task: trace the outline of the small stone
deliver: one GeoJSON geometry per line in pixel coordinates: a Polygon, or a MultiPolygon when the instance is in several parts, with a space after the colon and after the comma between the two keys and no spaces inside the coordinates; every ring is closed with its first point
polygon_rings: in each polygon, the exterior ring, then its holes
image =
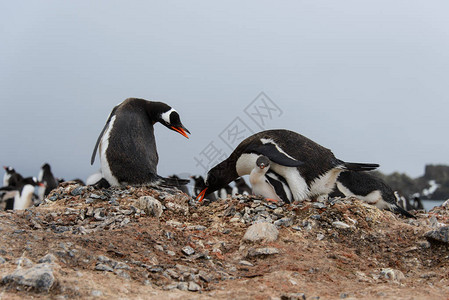
{"type": "Polygon", "coordinates": [[[199,285],[192,281],[190,281],[188,286],[188,290],[190,291],[194,291],[194,292],[202,290],[201,289],[201,287],[199,285]]]}
{"type": "Polygon", "coordinates": [[[168,250],[166,251],[167,255],[171,256],[175,256],[176,254],[174,251],[168,250]]]}
{"type": "Polygon", "coordinates": [[[251,267],[254,266],[253,264],[247,261],[243,260],[239,261],[239,263],[240,265],[249,266],[251,267]]]}
{"type": "Polygon", "coordinates": [[[2,264],[6,263],[6,260],[2,257],[0,257],[0,264],[2,264]]]}
{"type": "Polygon", "coordinates": [[[283,214],[283,208],[279,207],[277,208],[273,211],[274,214],[278,214],[279,215],[283,214]]]}
{"type": "Polygon", "coordinates": [[[268,247],[264,248],[257,248],[255,249],[253,248],[248,251],[248,257],[266,256],[270,255],[279,254],[279,250],[275,248],[271,247],[268,247]]]}
{"type": "Polygon", "coordinates": [[[319,209],[327,208],[326,207],[326,205],[320,202],[315,202],[314,204],[313,202],[313,207],[319,209]]]}
{"type": "Polygon", "coordinates": [[[187,291],[188,290],[188,286],[189,286],[187,282],[179,282],[177,286],[178,289],[183,291],[187,291]]]}
{"type": "Polygon", "coordinates": [[[93,192],[90,196],[90,198],[95,199],[99,199],[102,197],[94,193],[93,192]]]}
{"type": "Polygon", "coordinates": [[[443,226],[445,227],[441,227],[436,230],[429,231],[423,235],[430,241],[428,242],[434,242],[449,243],[449,226],[443,226]]]}
{"type": "Polygon", "coordinates": [[[97,264],[95,268],[95,270],[102,271],[114,272],[113,271],[113,270],[110,266],[103,264],[97,264]]]}
{"type": "Polygon", "coordinates": [[[317,240],[320,241],[324,239],[325,237],[325,235],[320,233],[318,234],[317,235],[317,240]]]}
{"type": "Polygon", "coordinates": [[[386,268],[381,270],[380,275],[386,279],[393,281],[399,282],[405,279],[405,277],[403,273],[399,270],[388,268],[386,268]]]}
{"type": "Polygon", "coordinates": [[[139,208],[145,211],[149,216],[153,216],[158,218],[162,215],[163,211],[162,205],[161,202],[153,197],[149,196],[143,196],[139,198],[139,208]]]}
{"type": "MultiPolygon", "coordinates": [[[[71,191],[71,195],[74,196],[82,195],[84,193],[85,187],[83,186],[79,186],[81,187],[78,187],[74,189],[71,191]]],[[[50,200],[54,201],[57,199],[53,200],[51,198],[50,200]]]]}
{"type": "Polygon", "coordinates": [[[275,225],[265,222],[261,222],[252,225],[248,228],[243,238],[243,241],[256,242],[264,241],[268,242],[272,242],[277,240],[279,232],[275,225]]]}
{"type": "Polygon", "coordinates": [[[111,259],[105,256],[101,255],[97,257],[97,259],[98,261],[103,263],[107,263],[111,262],[111,259]]]}
{"type": "Polygon", "coordinates": [[[38,262],[41,263],[56,263],[57,261],[56,255],[55,257],[54,255],[49,253],[50,254],[48,254],[41,258],[38,262]]]}
{"type": "Polygon", "coordinates": [[[420,248],[427,249],[431,247],[430,243],[427,241],[418,241],[417,243],[420,248]]]}
{"type": "Polygon", "coordinates": [[[292,225],[293,224],[293,220],[290,218],[285,217],[283,218],[282,218],[274,222],[274,225],[279,226],[283,226],[288,227],[292,225]]]}
{"type": "Polygon", "coordinates": [[[94,210],[94,217],[96,220],[100,220],[101,221],[105,220],[105,218],[104,209],[102,208],[98,208],[94,210]]]}
{"type": "Polygon", "coordinates": [[[188,246],[185,247],[184,248],[183,246],[182,251],[184,254],[189,256],[195,253],[195,251],[192,247],[188,246]]]}
{"type": "Polygon", "coordinates": [[[343,222],[339,221],[336,221],[332,223],[333,226],[340,229],[347,229],[351,227],[351,226],[343,222]]]}
{"type": "Polygon", "coordinates": [[[297,231],[301,231],[303,229],[299,226],[294,226],[290,228],[294,229],[293,230],[297,231]]]}

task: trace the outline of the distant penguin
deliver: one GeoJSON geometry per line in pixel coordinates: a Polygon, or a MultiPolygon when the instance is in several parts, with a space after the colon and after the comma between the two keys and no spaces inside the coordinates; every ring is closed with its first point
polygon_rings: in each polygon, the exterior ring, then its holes
{"type": "Polygon", "coordinates": [[[329,194],[334,188],[337,177],[344,170],[364,171],[376,169],[379,164],[350,163],[337,159],[330,150],[297,133],[287,130],[279,129],[265,131],[252,135],[241,142],[228,158],[211,169],[208,173],[206,181],[206,187],[198,197],[199,201],[208,193],[212,192],[226,185],[240,176],[249,175],[254,168],[257,158],[261,155],[268,157],[271,162],[271,170],[285,179],[292,193],[294,200],[302,200],[329,194]]]}
{"type": "Polygon", "coordinates": [[[281,180],[279,176],[278,176],[273,173],[271,174],[267,173],[270,168],[270,161],[267,157],[262,155],[256,160],[256,164],[254,168],[250,174],[250,183],[252,187],[252,193],[255,195],[260,195],[270,200],[278,201],[282,201],[290,203],[292,196],[291,192],[287,184],[281,180]]]}
{"type": "MultiPolygon", "coordinates": [[[[158,155],[157,151],[153,125],[158,122],[170,129],[179,133],[187,138],[190,133],[182,124],[178,113],[171,107],[165,103],[149,101],[143,99],[129,98],[124,101],[120,104],[114,107],[105,125],[98,138],[92,154],[91,165],[94,161],[98,147],[100,157],[102,176],[110,185],[115,186],[130,184],[135,185],[159,182],[170,184],[174,181],[157,176],[158,155]]],[[[184,184],[189,182],[188,180],[174,182],[184,184]]]]}
{"type": "MultiPolygon", "coordinates": [[[[201,176],[191,176],[190,178],[194,180],[194,184],[193,195],[196,197],[200,194],[202,190],[206,187],[204,178],[201,176]]],[[[210,200],[212,202],[217,200],[217,198],[214,193],[210,193],[206,198],[210,200]]]]}
{"type": "Polygon", "coordinates": [[[381,209],[387,209],[397,213],[399,213],[407,217],[416,218],[414,216],[399,206],[396,201],[395,192],[381,179],[371,174],[364,172],[345,171],[340,174],[337,180],[336,186],[340,192],[341,192],[346,196],[354,196],[366,203],[371,204],[381,209]]]}
{"type": "Polygon", "coordinates": [[[38,196],[41,201],[43,200],[45,196],[46,196],[54,189],[58,186],[58,182],[57,180],[52,173],[50,165],[46,163],[42,166],[38,176],[38,181],[44,184],[44,186],[39,186],[38,191],[38,196]]]}
{"type": "Polygon", "coordinates": [[[23,180],[23,178],[20,174],[15,171],[15,169],[9,166],[4,166],[5,172],[3,179],[3,185],[4,187],[9,186],[13,186],[11,187],[17,186],[19,182],[23,180]]]}
{"type": "Polygon", "coordinates": [[[234,181],[235,183],[235,187],[236,189],[235,194],[246,195],[248,195],[252,193],[252,191],[251,189],[246,182],[243,177],[239,177],[234,181]]]}
{"type": "Polygon", "coordinates": [[[34,205],[33,201],[35,186],[44,185],[41,183],[39,183],[35,177],[22,178],[22,180],[14,187],[4,187],[0,189],[7,192],[2,196],[2,200],[5,205],[5,210],[10,210],[25,209],[34,205]]]}

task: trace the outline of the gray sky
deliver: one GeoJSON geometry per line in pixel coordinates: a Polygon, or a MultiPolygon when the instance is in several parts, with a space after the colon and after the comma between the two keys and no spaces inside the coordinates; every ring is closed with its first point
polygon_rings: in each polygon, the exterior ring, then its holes
{"type": "Polygon", "coordinates": [[[182,121],[192,134],[189,140],[159,124],[155,128],[160,160],[158,169],[161,176],[176,173],[204,173],[204,169],[196,162],[210,143],[223,153],[230,152],[219,135],[238,117],[248,128],[257,131],[257,124],[243,111],[263,91],[281,109],[262,128],[286,128],[302,134],[332,150],[337,157],[347,161],[380,163],[382,172],[401,171],[415,177],[422,175],[425,163],[449,163],[448,115],[449,101],[448,75],[449,71],[449,2],[445,1],[222,1],[55,1],[3,1],[0,7],[0,125],[1,137],[0,164],[13,166],[24,175],[36,175],[44,162],[50,163],[56,176],[68,179],[79,177],[84,179],[99,168],[98,161],[90,167],[90,156],[96,140],[113,106],[131,96],[166,102],[180,113],[182,121]]]}

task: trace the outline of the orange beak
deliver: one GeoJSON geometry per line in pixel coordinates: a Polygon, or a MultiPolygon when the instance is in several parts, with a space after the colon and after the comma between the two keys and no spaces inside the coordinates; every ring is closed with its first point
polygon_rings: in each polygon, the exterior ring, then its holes
{"type": "Polygon", "coordinates": [[[182,135],[187,138],[189,138],[186,132],[183,128],[171,126],[171,130],[172,129],[176,131],[182,135]]]}
{"type": "Polygon", "coordinates": [[[203,198],[204,199],[206,192],[208,188],[206,188],[202,191],[201,192],[197,197],[196,200],[199,200],[197,201],[202,202],[203,198]]]}
{"type": "Polygon", "coordinates": [[[44,183],[40,182],[39,181],[38,186],[42,187],[46,187],[44,183]]]}

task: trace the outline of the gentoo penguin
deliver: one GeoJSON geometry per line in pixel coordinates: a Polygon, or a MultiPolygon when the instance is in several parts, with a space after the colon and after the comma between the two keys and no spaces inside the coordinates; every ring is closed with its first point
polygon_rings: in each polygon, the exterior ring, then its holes
{"type": "MultiPolygon", "coordinates": [[[[93,164],[96,154],[97,148],[99,148],[102,176],[110,185],[115,186],[129,184],[133,185],[161,182],[170,184],[172,180],[165,179],[157,175],[158,154],[157,152],[153,125],[157,122],[159,122],[168,128],[177,132],[187,138],[190,133],[183,125],[180,120],[179,114],[171,107],[164,103],[149,101],[142,99],[132,98],[128,98],[120,104],[114,107],[104,127],[99,136],[93,151],[91,162],[93,164]]],[[[182,183],[185,184],[189,181],[183,180],[182,183]]]]}
{"type": "Polygon", "coordinates": [[[266,155],[271,162],[271,170],[285,179],[292,193],[294,200],[303,200],[310,197],[316,197],[329,194],[333,189],[339,173],[345,170],[363,171],[376,169],[379,164],[350,163],[337,159],[330,150],[297,133],[282,129],[272,130],[262,131],[247,138],[240,143],[228,158],[211,169],[208,173],[206,181],[206,187],[199,196],[199,201],[208,192],[212,192],[224,186],[238,177],[250,174],[259,155],[266,155]]]}
{"type": "Polygon", "coordinates": [[[9,166],[3,166],[4,170],[5,168],[5,173],[3,179],[3,185],[4,187],[9,186],[13,186],[11,187],[17,186],[18,183],[23,180],[23,178],[20,174],[15,171],[15,169],[9,166]]]}
{"type": "Polygon", "coordinates": [[[35,177],[28,177],[21,180],[16,187],[7,187],[1,189],[8,189],[8,193],[4,195],[2,200],[6,202],[5,210],[15,209],[25,209],[29,207],[33,206],[33,198],[34,194],[35,186],[43,186],[43,183],[38,182],[35,177]]]}
{"type": "Polygon", "coordinates": [[[39,173],[38,176],[38,181],[44,184],[44,186],[39,186],[38,190],[38,194],[39,200],[43,200],[45,196],[49,194],[51,190],[55,189],[58,185],[58,181],[57,180],[52,173],[50,165],[46,162],[41,168],[39,173]]]}
{"type": "MultiPolygon", "coordinates": [[[[201,191],[205,189],[206,187],[204,178],[201,176],[191,176],[190,178],[194,180],[194,185],[193,194],[196,198],[201,192],[201,191]]],[[[214,193],[210,193],[206,198],[210,200],[212,202],[217,200],[217,198],[214,193]]]]}
{"type": "Polygon", "coordinates": [[[252,190],[251,189],[246,182],[243,177],[239,177],[234,181],[236,190],[234,194],[247,195],[251,194],[252,190]]]}
{"type": "Polygon", "coordinates": [[[279,177],[272,177],[277,175],[273,173],[270,174],[266,172],[270,169],[270,161],[267,157],[262,155],[256,161],[256,165],[250,174],[250,181],[252,188],[252,193],[255,195],[260,195],[268,199],[276,201],[282,201],[290,203],[292,196],[291,192],[287,184],[281,181],[279,177]]]}
{"type": "Polygon", "coordinates": [[[336,185],[339,191],[343,193],[346,196],[354,196],[367,203],[375,206],[381,209],[387,209],[397,213],[399,213],[407,217],[416,218],[414,216],[399,206],[396,201],[396,197],[394,191],[381,179],[371,174],[364,172],[345,171],[340,174],[337,180],[336,185]]]}

